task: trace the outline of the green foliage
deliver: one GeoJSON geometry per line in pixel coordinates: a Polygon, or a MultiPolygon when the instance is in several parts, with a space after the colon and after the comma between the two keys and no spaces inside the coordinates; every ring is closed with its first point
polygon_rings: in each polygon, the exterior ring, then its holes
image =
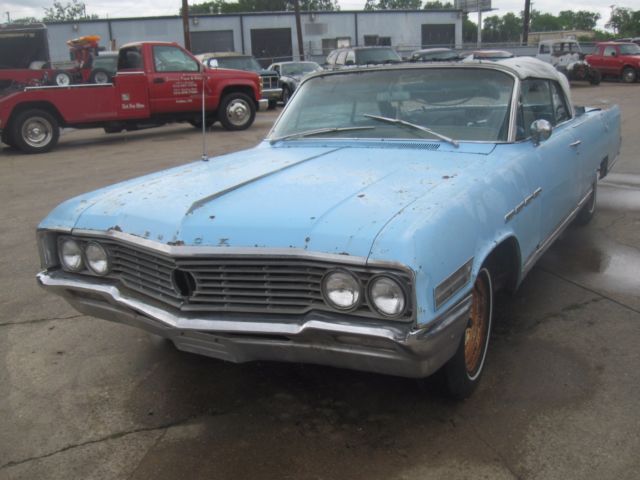
{"type": "Polygon", "coordinates": [[[463,18],[462,32],[463,38],[463,43],[473,43],[477,42],[477,24],[468,19],[468,13],[464,13],[463,18]]]}
{"type": "MultiPolygon", "coordinates": [[[[228,2],[224,0],[214,0],[211,1],[190,5],[189,10],[190,14],[215,14],[251,12],[282,11],[294,11],[294,4],[292,0],[239,0],[236,2],[228,2]]],[[[340,9],[337,0],[300,0],[300,9],[304,11],[335,11],[340,9]]]]}
{"type": "Polygon", "coordinates": [[[519,42],[522,34],[523,28],[522,18],[510,12],[501,17],[495,15],[484,18],[482,36],[483,41],[491,43],[504,42],[519,42]]]}
{"type": "Polygon", "coordinates": [[[70,21],[77,20],[96,19],[99,17],[95,14],[89,15],[86,14],[86,7],[84,2],[80,0],[72,0],[64,4],[58,1],[54,1],[52,7],[44,9],[45,13],[43,21],[70,21]]]}
{"type": "Polygon", "coordinates": [[[443,3],[438,0],[434,0],[436,1],[428,1],[424,4],[423,9],[428,10],[450,9],[451,9],[455,8],[453,4],[449,2],[443,3]]]}
{"type": "Polygon", "coordinates": [[[600,14],[596,12],[591,12],[582,10],[576,12],[569,10],[565,11],[561,11],[558,16],[561,27],[564,30],[581,30],[590,31],[595,29],[597,21],[601,18],[600,14]]]}
{"type": "Polygon", "coordinates": [[[559,18],[549,13],[542,13],[537,10],[532,10],[530,17],[530,31],[534,32],[555,31],[562,30],[562,25],[559,18]]]}
{"type": "Polygon", "coordinates": [[[21,18],[13,19],[12,22],[14,24],[23,24],[21,25],[35,23],[40,23],[41,21],[34,17],[23,17],[21,18]]]}
{"type": "Polygon", "coordinates": [[[423,0],[367,0],[363,10],[392,10],[396,9],[411,10],[415,10],[420,9],[423,0]]]}
{"type": "Polygon", "coordinates": [[[613,29],[620,37],[631,37],[640,36],[640,10],[633,11],[629,8],[614,8],[609,21],[606,26],[613,29]]]}

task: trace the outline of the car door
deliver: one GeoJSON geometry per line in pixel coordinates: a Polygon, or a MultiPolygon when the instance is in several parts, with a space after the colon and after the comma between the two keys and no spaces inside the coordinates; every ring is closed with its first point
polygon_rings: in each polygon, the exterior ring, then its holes
{"type": "Polygon", "coordinates": [[[603,73],[611,75],[619,75],[621,70],[620,61],[618,57],[618,53],[615,46],[609,45],[604,48],[603,55],[603,60],[604,69],[603,73]]]}
{"type": "Polygon", "coordinates": [[[152,71],[149,75],[149,94],[152,113],[160,113],[198,110],[201,101],[200,97],[202,93],[202,76],[199,63],[180,48],[174,45],[154,45],[152,49],[152,60],[153,66],[152,71]]]}
{"type": "Polygon", "coordinates": [[[581,187],[580,172],[577,156],[576,141],[571,126],[572,119],[565,102],[565,113],[559,110],[558,105],[554,105],[554,95],[551,81],[544,79],[528,79],[521,82],[520,101],[518,119],[518,134],[521,139],[531,137],[531,124],[536,120],[547,120],[554,126],[552,134],[547,140],[543,141],[533,148],[533,153],[537,158],[537,168],[530,175],[539,193],[541,208],[540,233],[543,240],[551,235],[577,205],[581,187]]]}

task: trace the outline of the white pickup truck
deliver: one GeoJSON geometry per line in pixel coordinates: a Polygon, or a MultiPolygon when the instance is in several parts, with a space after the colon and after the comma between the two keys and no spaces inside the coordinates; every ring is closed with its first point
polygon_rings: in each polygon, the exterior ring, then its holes
{"type": "Polygon", "coordinates": [[[551,64],[559,71],[566,75],[570,81],[587,81],[593,85],[598,85],[601,80],[601,75],[599,71],[593,68],[586,60],[579,43],[575,40],[571,39],[558,39],[554,40],[544,40],[539,43],[536,57],[541,60],[551,64]]]}

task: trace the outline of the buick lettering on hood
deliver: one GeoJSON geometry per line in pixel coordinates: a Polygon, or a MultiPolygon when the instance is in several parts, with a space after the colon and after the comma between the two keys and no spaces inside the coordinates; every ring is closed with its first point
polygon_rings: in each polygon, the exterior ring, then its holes
{"type": "Polygon", "coordinates": [[[535,59],[516,58],[495,62],[471,62],[463,64],[393,65],[318,73],[304,79],[266,139],[254,148],[147,175],[73,198],[56,207],[39,225],[38,238],[42,267],[37,279],[45,289],[61,295],[83,314],[138,327],[170,339],[179,349],[233,362],[261,360],[303,362],[419,378],[441,371],[448,391],[455,399],[471,395],[483,372],[491,330],[495,292],[500,289],[515,290],[540,256],[570,223],[586,224],[595,213],[597,183],[611,168],[620,148],[620,112],[617,105],[606,110],[572,106],[567,80],[552,67],[535,59]]]}

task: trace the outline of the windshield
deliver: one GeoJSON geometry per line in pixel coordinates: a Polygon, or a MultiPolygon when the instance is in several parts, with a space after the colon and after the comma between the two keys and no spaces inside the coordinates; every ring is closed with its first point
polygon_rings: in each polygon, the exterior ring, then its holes
{"type": "Polygon", "coordinates": [[[242,70],[259,72],[261,69],[261,67],[255,58],[251,57],[221,57],[217,58],[218,66],[221,68],[242,70]]]}
{"type": "Polygon", "coordinates": [[[301,63],[282,64],[281,69],[282,75],[294,76],[303,75],[316,71],[321,70],[321,67],[317,63],[313,62],[299,62],[301,63]]]}
{"type": "Polygon", "coordinates": [[[621,55],[640,55],[640,46],[636,44],[626,44],[620,46],[620,51],[621,55]]]}
{"type": "Polygon", "coordinates": [[[507,141],[510,104],[514,79],[506,73],[483,68],[413,68],[363,71],[320,76],[304,82],[273,128],[269,138],[276,139],[311,131],[327,129],[328,133],[313,137],[396,139],[439,139],[438,135],[431,134],[418,128],[408,128],[407,123],[428,129],[454,140],[481,141],[507,141]],[[375,116],[400,120],[404,122],[379,121],[375,116]]]}
{"type": "Polygon", "coordinates": [[[372,64],[389,63],[402,62],[401,58],[392,48],[373,48],[371,49],[356,50],[356,63],[359,65],[372,64]]]}

